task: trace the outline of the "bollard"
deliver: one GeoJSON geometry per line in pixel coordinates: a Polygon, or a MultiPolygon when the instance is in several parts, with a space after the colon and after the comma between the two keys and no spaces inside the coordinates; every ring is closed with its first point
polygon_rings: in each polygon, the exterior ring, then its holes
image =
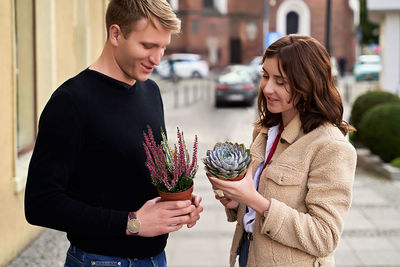
{"type": "Polygon", "coordinates": [[[198,87],[196,82],[193,86],[193,102],[197,102],[198,98],[198,87]]]}
{"type": "Polygon", "coordinates": [[[172,83],[174,98],[174,108],[178,108],[179,106],[179,93],[178,84],[176,83],[172,83]]]}
{"type": "Polygon", "coordinates": [[[186,85],[181,88],[184,90],[184,105],[188,105],[189,103],[189,87],[186,85]]]}
{"type": "Polygon", "coordinates": [[[350,94],[349,85],[346,81],[345,86],[345,99],[346,103],[350,103],[350,94]]]}

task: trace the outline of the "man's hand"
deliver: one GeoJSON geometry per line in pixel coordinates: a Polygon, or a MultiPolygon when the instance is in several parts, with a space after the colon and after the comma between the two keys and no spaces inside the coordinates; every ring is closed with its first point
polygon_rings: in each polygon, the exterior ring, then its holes
{"type": "MultiPolygon", "coordinates": [[[[193,224],[198,220],[200,211],[195,211],[199,209],[188,200],[184,201],[170,201],[160,202],[161,198],[157,197],[147,202],[135,213],[141,224],[141,227],[138,236],[151,237],[179,230],[185,224],[193,224]]],[[[199,205],[202,198],[196,200],[199,205]]]]}
{"type": "Polygon", "coordinates": [[[202,199],[200,196],[193,194],[192,195],[192,202],[195,207],[196,207],[194,211],[190,213],[191,222],[187,224],[188,229],[189,228],[192,228],[200,218],[200,216],[199,214],[203,211],[203,207],[199,205],[201,204],[199,203],[203,200],[202,199]]]}

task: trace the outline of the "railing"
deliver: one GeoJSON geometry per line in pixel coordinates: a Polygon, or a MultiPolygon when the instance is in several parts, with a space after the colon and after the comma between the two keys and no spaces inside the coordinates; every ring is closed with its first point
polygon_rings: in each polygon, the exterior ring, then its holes
{"type": "Polygon", "coordinates": [[[152,75],[151,79],[155,80],[158,85],[160,89],[163,100],[164,105],[164,109],[168,109],[179,108],[185,106],[191,105],[196,103],[202,101],[212,102],[214,98],[214,82],[211,78],[191,79],[180,79],[176,81],[162,79],[157,75],[152,75]]]}

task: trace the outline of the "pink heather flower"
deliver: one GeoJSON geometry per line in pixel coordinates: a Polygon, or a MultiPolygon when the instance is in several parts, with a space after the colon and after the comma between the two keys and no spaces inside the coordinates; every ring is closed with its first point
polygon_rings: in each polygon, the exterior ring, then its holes
{"type": "Polygon", "coordinates": [[[174,186],[177,182],[179,177],[179,170],[178,157],[178,153],[176,145],[174,145],[174,162],[175,168],[173,174],[173,182],[172,182],[174,186]]]}
{"type": "Polygon", "coordinates": [[[184,145],[182,139],[183,139],[178,127],[177,134],[179,146],[179,157],[180,175],[184,174],[186,171],[185,152],[184,145]]]}
{"type": "Polygon", "coordinates": [[[147,135],[144,131],[144,141],[143,146],[145,150],[146,157],[146,161],[145,165],[148,169],[152,179],[152,183],[156,186],[162,184],[169,190],[173,190],[180,179],[193,179],[197,169],[197,151],[198,143],[197,136],[195,136],[195,141],[193,147],[192,163],[190,165],[190,157],[186,147],[183,133],[177,128],[178,145],[174,145],[174,152],[171,148],[167,141],[164,133],[161,128],[163,140],[160,145],[157,145],[154,138],[153,132],[149,126],[148,127],[147,135]]]}
{"type": "Polygon", "coordinates": [[[197,135],[195,135],[195,139],[193,147],[193,150],[192,161],[191,165],[189,169],[188,175],[192,175],[191,174],[195,167],[197,162],[197,156],[198,144],[198,140],[197,135]]]}

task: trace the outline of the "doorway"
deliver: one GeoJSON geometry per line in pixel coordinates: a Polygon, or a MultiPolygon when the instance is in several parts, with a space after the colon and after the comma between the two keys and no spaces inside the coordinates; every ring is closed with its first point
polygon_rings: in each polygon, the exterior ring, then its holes
{"type": "Polygon", "coordinates": [[[242,56],[241,53],[241,40],[238,38],[232,38],[230,41],[230,62],[233,64],[237,63],[241,63],[242,56]]]}

